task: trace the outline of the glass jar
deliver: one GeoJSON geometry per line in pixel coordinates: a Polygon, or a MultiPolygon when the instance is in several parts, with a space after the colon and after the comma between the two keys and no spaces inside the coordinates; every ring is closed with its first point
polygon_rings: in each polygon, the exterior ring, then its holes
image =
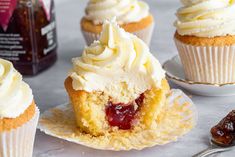
{"type": "Polygon", "coordinates": [[[34,75],[38,73],[52,65],[56,61],[57,55],[57,41],[56,28],[55,15],[54,0],[2,0],[0,3],[0,58],[6,59],[12,61],[16,69],[20,71],[23,75],[34,75]]]}

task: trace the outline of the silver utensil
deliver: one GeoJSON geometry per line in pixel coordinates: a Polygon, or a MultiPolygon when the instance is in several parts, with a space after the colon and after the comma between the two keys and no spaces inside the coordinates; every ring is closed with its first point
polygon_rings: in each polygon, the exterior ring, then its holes
{"type": "Polygon", "coordinates": [[[235,144],[234,142],[231,146],[230,144],[229,146],[218,143],[211,138],[210,141],[210,147],[205,150],[204,150],[201,152],[191,157],[206,157],[212,154],[223,152],[228,151],[234,148],[235,148],[235,144]]]}

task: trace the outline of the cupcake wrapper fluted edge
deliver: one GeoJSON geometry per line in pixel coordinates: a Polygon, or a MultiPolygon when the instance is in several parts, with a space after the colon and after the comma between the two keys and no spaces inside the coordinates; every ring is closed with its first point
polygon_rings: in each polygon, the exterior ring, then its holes
{"type": "Polygon", "coordinates": [[[219,84],[234,83],[235,81],[235,45],[227,46],[197,46],[186,44],[182,42],[175,38],[175,43],[179,53],[184,70],[186,79],[196,82],[215,84],[219,84]]]}
{"type": "Polygon", "coordinates": [[[33,118],[26,123],[19,127],[15,129],[13,129],[9,131],[4,132],[0,132],[0,156],[3,157],[32,157],[33,152],[33,148],[36,130],[37,124],[38,124],[39,114],[39,110],[40,109],[36,108],[35,114],[33,118]]]}
{"type": "MultiPolygon", "coordinates": [[[[149,46],[151,41],[152,36],[154,28],[154,24],[155,26],[154,22],[147,27],[141,30],[134,32],[131,33],[134,34],[141,39],[149,46]]],[[[81,30],[87,45],[89,45],[93,43],[93,41],[98,40],[100,36],[100,34],[93,33],[82,30],[81,30]]]]}

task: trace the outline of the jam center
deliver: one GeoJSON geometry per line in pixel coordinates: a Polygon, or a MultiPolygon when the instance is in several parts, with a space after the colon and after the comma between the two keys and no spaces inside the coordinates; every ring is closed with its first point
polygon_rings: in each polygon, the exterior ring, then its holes
{"type": "Polygon", "coordinates": [[[133,120],[135,119],[135,116],[139,109],[143,103],[144,99],[144,94],[141,94],[136,100],[132,102],[127,104],[121,103],[117,103],[115,104],[111,102],[109,102],[106,108],[106,116],[110,126],[116,126],[120,129],[127,130],[131,128],[133,120]]]}

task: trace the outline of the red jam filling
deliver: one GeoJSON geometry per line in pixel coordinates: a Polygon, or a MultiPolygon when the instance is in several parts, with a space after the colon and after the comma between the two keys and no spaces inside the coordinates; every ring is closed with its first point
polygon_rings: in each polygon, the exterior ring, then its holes
{"type": "Polygon", "coordinates": [[[115,103],[109,102],[106,108],[106,116],[110,126],[115,126],[119,128],[120,129],[126,130],[131,129],[133,120],[135,119],[135,116],[139,109],[143,103],[144,99],[144,94],[141,94],[139,97],[132,102],[127,104],[121,103],[115,103]],[[139,106],[136,109],[135,105],[139,106]]]}
{"type": "Polygon", "coordinates": [[[219,122],[219,124],[215,126],[211,129],[211,133],[214,140],[218,143],[225,145],[229,145],[233,143],[235,139],[235,110],[234,110],[228,114],[223,120],[219,122]]]}

